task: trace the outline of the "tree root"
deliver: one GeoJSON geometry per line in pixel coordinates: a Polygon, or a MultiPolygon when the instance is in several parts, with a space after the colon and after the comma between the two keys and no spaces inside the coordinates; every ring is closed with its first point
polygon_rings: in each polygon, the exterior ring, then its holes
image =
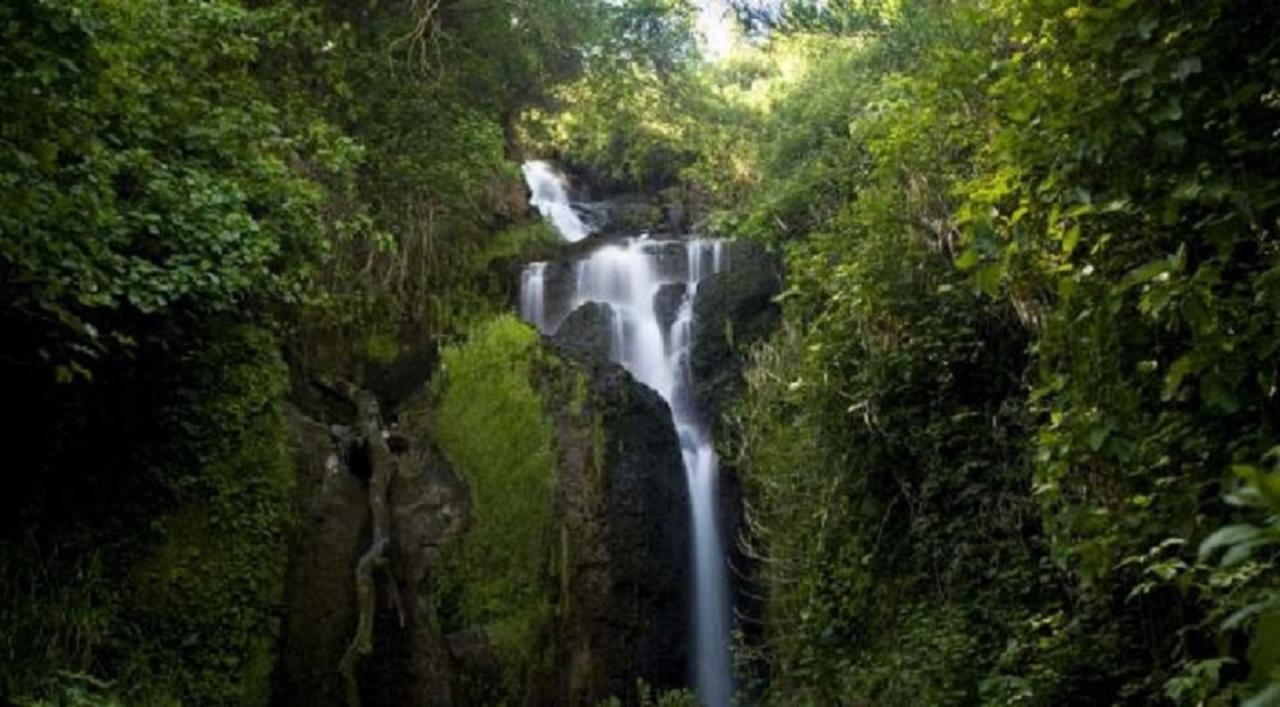
{"type": "Polygon", "coordinates": [[[364,440],[369,457],[371,474],[369,484],[369,504],[372,521],[372,535],[370,545],[358,561],[354,575],[357,598],[358,621],[355,633],[339,665],[339,671],[343,679],[347,704],[351,707],[359,707],[361,703],[356,672],[359,663],[373,651],[373,623],[376,599],[375,571],[386,566],[391,541],[388,491],[391,481],[398,470],[398,459],[392,452],[384,436],[378,403],[375,396],[345,381],[339,381],[331,387],[352,400],[357,409],[357,435],[364,440]]]}

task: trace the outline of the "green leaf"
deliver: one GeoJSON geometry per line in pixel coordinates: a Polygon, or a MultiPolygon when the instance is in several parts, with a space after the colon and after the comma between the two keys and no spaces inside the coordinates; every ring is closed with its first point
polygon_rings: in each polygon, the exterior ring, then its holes
{"type": "Polygon", "coordinates": [[[1089,448],[1094,452],[1099,452],[1112,432],[1111,426],[1106,425],[1092,429],[1089,434],[1087,440],[1089,448]]]}
{"type": "Polygon", "coordinates": [[[1192,56],[1183,59],[1178,62],[1172,74],[1175,79],[1180,80],[1184,80],[1190,76],[1201,72],[1202,68],[1202,62],[1198,56],[1192,56]]]}
{"type": "Polygon", "coordinates": [[[1218,374],[1211,374],[1201,378],[1199,392],[1201,398],[1204,403],[1224,413],[1231,414],[1239,410],[1239,403],[1233,392],[1223,379],[1218,374]]]}
{"type": "Polygon", "coordinates": [[[1157,135],[1155,139],[1157,146],[1170,151],[1180,151],[1186,144],[1186,137],[1181,131],[1170,129],[1160,131],[1157,135]]]}
{"type": "Polygon", "coordinates": [[[1176,396],[1185,378],[1195,370],[1195,365],[1190,355],[1183,355],[1174,361],[1170,366],[1165,378],[1165,383],[1162,395],[1162,401],[1169,401],[1176,396]]]}
{"type": "Polygon", "coordinates": [[[1070,227],[1064,235],[1061,244],[1062,253],[1066,256],[1070,256],[1074,251],[1079,243],[1081,232],[1080,226],[1077,224],[1070,227]]]}
{"type": "Polygon", "coordinates": [[[1217,530],[1202,542],[1199,549],[1199,557],[1203,562],[1216,551],[1222,548],[1254,540],[1262,533],[1261,529],[1249,524],[1237,524],[1223,527],[1217,530]]]}
{"type": "Polygon", "coordinates": [[[1137,27],[1137,33],[1140,38],[1144,40],[1150,39],[1160,23],[1158,18],[1149,16],[1141,20],[1137,27]]]}
{"type": "Polygon", "coordinates": [[[977,271],[975,275],[975,281],[980,289],[989,296],[994,297],[1000,295],[1000,288],[1004,273],[1001,265],[997,263],[986,266],[977,271]]]}

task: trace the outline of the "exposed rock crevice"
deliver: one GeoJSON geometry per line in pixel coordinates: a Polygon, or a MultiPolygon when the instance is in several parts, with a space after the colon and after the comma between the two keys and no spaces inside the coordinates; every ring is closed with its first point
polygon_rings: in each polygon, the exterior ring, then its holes
{"type": "Polygon", "coordinates": [[[438,559],[438,547],[464,531],[469,515],[469,497],[465,487],[428,443],[424,418],[402,415],[400,431],[387,428],[372,393],[344,385],[339,392],[351,399],[358,414],[354,424],[324,426],[292,407],[287,414],[299,484],[296,500],[300,522],[292,543],[275,703],[283,705],[416,705],[446,707],[453,704],[450,659],[428,603],[430,571],[438,559]]]}

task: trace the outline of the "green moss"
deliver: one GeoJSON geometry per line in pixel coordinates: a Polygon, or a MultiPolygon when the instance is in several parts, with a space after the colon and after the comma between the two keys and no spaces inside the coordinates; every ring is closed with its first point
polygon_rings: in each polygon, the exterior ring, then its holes
{"type": "Polygon", "coordinates": [[[537,332],[508,315],[474,328],[466,344],[444,350],[442,374],[436,385],[438,408],[434,429],[439,447],[472,488],[474,526],[454,553],[448,553],[443,589],[454,597],[455,622],[467,626],[484,626],[509,667],[511,687],[515,689],[521,667],[536,660],[537,634],[550,618],[547,564],[553,551],[550,534],[554,467],[553,430],[543,401],[530,379],[540,355],[537,332]]]}
{"type": "Polygon", "coordinates": [[[265,704],[286,564],[285,532],[288,526],[293,475],[286,449],[279,402],[284,390],[285,370],[277,355],[273,338],[256,329],[237,329],[191,362],[197,370],[190,393],[196,397],[178,406],[184,425],[199,430],[196,444],[173,450],[174,459],[194,462],[197,472],[180,481],[180,495],[186,503],[160,520],[165,539],[135,572],[136,598],[128,612],[133,623],[145,629],[147,662],[163,681],[171,681],[174,693],[189,703],[265,704]]]}
{"type": "Polygon", "coordinates": [[[581,372],[576,372],[573,378],[573,387],[569,405],[570,414],[575,417],[580,416],[585,408],[589,398],[589,380],[586,374],[581,372]]]}
{"type": "Polygon", "coordinates": [[[365,340],[365,354],[370,360],[380,363],[388,363],[394,360],[400,351],[399,343],[393,334],[382,331],[376,331],[370,333],[365,340]]]}
{"type": "Polygon", "coordinates": [[[597,412],[592,415],[592,445],[594,480],[601,489],[604,485],[605,456],[607,448],[603,414],[597,412]]]}
{"type": "Polygon", "coordinates": [[[518,224],[495,234],[476,252],[474,266],[481,269],[487,267],[494,260],[517,257],[530,252],[541,252],[562,246],[564,242],[549,224],[540,218],[518,224]]]}

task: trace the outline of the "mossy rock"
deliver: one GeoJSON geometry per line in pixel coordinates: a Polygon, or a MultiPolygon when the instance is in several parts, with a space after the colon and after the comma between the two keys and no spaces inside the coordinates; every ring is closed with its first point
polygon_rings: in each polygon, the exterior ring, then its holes
{"type": "MultiPolygon", "coordinates": [[[[475,522],[468,536],[446,550],[440,601],[444,631],[481,638],[503,665],[503,694],[512,699],[523,694],[540,703],[593,704],[611,694],[630,694],[638,677],[663,687],[686,685],[689,506],[678,442],[664,401],[607,358],[606,336],[595,347],[549,340],[513,318],[501,318],[475,329],[466,344],[447,350],[436,388],[433,433],[476,497],[475,522]]],[[[578,314],[590,339],[607,323],[608,310],[587,307],[578,314]]]]}
{"type": "Polygon", "coordinates": [[[777,325],[782,312],[775,300],[781,289],[781,266],[777,259],[750,242],[734,241],[727,244],[727,269],[705,278],[699,285],[695,301],[690,364],[695,385],[695,401],[699,410],[714,426],[718,426],[719,416],[727,401],[742,391],[742,369],[746,353],[754,343],[765,339],[777,325]]]}

